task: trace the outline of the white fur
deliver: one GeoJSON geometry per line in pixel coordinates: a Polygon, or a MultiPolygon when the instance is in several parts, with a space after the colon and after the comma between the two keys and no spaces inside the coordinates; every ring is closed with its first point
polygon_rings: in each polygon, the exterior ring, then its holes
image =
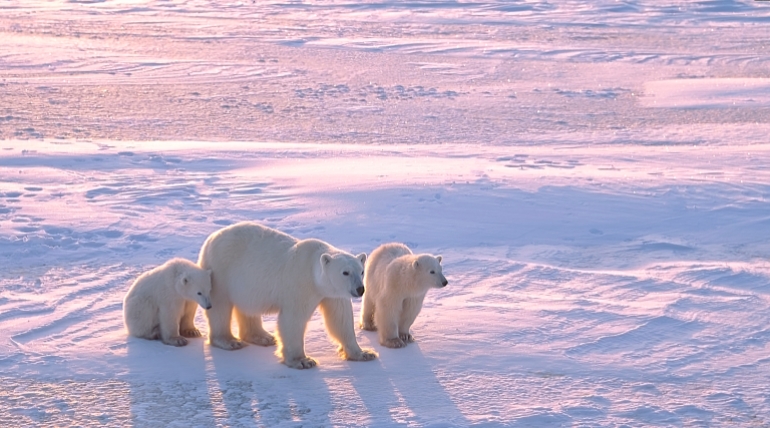
{"type": "Polygon", "coordinates": [[[152,340],[160,339],[166,345],[183,346],[188,343],[185,337],[201,337],[200,331],[195,328],[193,321],[198,304],[205,309],[210,308],[211,272],[200,268],[191,261],[176,258],[169,261],[162,265],[142,274],[131,286],[124,299],[124,323],[129,335],[152,340]]]}
{"type": "Polygon", "coordinates": [[[407,246],[397,243],[383,244],[372,252],[366,267],[365,282],[366,291],[364,295],[361,319],[361,328],[372,331],[378,330],[380,344],[387,347],[400,348],[414,341],[410,329],[422,307],[423,301],[429,289],[445,287],[448,283],[442,272],[441,257],[424,254],[415,255],[407,246]]]}
{"type": "Polygon", "coordinates": [[[298,240],[282,232],[251,222],[243,222],[222,229],[209,236],[200,252],[199,265],[212,271],[212,310],[207,311],[210,333],[210,342],[213,346],[230,350],[243,348],[245,342],[265,346],[276,345],[276,339],[263,328],[261,315],[278,312],[277,328],[278,346],[276,353],[287,366],[301,369],[315,366],[316,362],[305,354],[304,339],[307,324],[315,310],[320,306],[328,333],[340,346],[340,351],[345,359],[366,361],[376,358],[375,352],[361,350],[355,336],[351,296],[359,297],[363,291],[362,279],[366,254],[354,256],[317,239],[298,240]],[[231,331],[231,317],[233,313],[238,323],[240,340],[234,337],[231,331]]]}

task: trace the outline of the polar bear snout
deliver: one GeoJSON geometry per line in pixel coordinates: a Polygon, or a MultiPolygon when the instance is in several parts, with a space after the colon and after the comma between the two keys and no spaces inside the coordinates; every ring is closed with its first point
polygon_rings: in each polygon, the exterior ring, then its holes
{"type": "Polygon", "coordinates": [[[202,309],[208,310],[212,308],[212,306],[209,298],[203,296],[199,296],[197,300],[199,305],[202,309]]]}
{"type": "Polygon", "coordinates": [[[350,294],[354,297],[360,297],[364,295],[365,289],[364,284],[362,278],[357,276],[352,276],[350,286],[350,294]]]}
{"type": "Polygon", "coordinates": [[[436,288],[443,288],[448,285],[448,281],[444,275],[440,272],[438,272],[435,278],[436,282],[434,286],[436,288]]]}

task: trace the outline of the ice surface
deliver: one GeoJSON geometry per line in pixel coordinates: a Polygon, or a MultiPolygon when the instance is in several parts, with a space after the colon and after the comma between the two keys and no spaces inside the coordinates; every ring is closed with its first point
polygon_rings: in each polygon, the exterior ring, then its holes
{"type": "Polygon", "coordinates": [[[645,92],[649,97],[645,99],[645,104],[649,107],[728,107],[735,106],[762,107],[770,104],[770,80],[762,78],[705,78],[703,79],[682,79],[647,82],[645,86],[645,92]]]}
{"type": "MultiPolygon", "coordinates": [[[[731,426],[770,425],[770,206],[769,3],[737,0],[692,1],[276,2],[181,0],[6,1],[0,10],[0,422],[16,426],[731,426]],[[390,241],[405,242],[419,252],[442,253],[449,287],[431,291],[412,331],[418,341],[399,351],[380,347],[375,334],[356,330],[360,344],[377,349],[380,359],[365,363],[340,361],[316,314],[308,328],[306,349],[321,365],[301,372],[279,365],[272,349],[251,346],[233,353],[211,348],[200,338],[182,349],[126,337],[122,324],[122,298],[134,277],[174,256],[194,259],[207,234],[240,220],[255,220],[302,238],[316,237],[358,254],[390,241]]],[[[201,311],[195,323],[208,334],[201,311]]]]}

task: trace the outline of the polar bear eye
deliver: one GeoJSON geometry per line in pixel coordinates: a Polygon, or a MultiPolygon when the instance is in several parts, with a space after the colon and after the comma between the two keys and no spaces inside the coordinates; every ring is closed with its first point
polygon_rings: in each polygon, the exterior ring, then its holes
{"type": "Polygon", "coordinates": [[[432,270],[431,269],[430,274],[435,274],[435,272],[436,271],[432,270]]]}
{"type": "Polygon", "coordinates": [[[202,293],[200,292],[198,292],[197,295],[202,295],[202,293]]]}
{"type": "Polygon", "coordinates": [[[344,271],[343,274],[345,276],[349,276],[349,272],[348,271],[344,271]]]}

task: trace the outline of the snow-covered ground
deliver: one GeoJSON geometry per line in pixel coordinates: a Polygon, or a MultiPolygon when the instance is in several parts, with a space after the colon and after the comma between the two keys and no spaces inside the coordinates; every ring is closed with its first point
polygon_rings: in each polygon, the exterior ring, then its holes
{"type": "MultiPolygon", "coordinates": [[[[770,1],[439,1],[399,2],[151,0],[0,0],[0,425],[19,426],[627,426],[770,426],[770,1]],[[122,298],[134,277],[176,255],[194,260],[203,241],[212,231],[241,220],[255,220],[302,238],[317,237],[356,254],[390,241],[405,242],[418,252],[442,253],[449,287],[431,291],[413,329],[417,342],[397,351],[381,347],[374,333],[357,331],[360,344],[378,350],[380,359],[366,363],[340,361],[316,315],[306,337],[307,352],[320,366],[299,372],[279,364],[271,349],[254,346],[231,352],[210,348],[202,338],[181,349],[126,337],[122,324],[122,298]]],[[[199,310],[197,325],[206,333],[205,319],[199,310]]]]}

